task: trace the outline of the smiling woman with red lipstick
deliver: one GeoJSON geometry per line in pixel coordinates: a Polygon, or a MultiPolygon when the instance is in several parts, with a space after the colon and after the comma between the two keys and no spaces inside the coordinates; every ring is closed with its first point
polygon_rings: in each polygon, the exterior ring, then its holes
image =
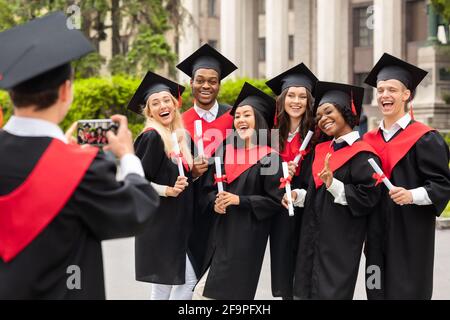
{"type": "Polygon", "coordinates": [[[210,240],[205,262],[205,272],[194,291],[194,299],[206,299],[249,300],[254,299],[270,230],[272,216],[281,210],[282,191],[279,187],[282,175],[279,155],[267,145],[269,128],[272,124],[275,112],[275,100],[246,82],[230,113],[234,116],[233,127],[236,133],[228,139],[223,158],[223,172],[227,178],[224,184],[225,191],[218,194],[213,175],[208,177],[210,191],[207,196],[209,207],[217,216],[210,240]]]}
{"type": "MultiPolygon", "coordinates": [[[[364,88],[337,83],[317,82],[315,92],[315,108],[318,127],[334,140],[318,144],[315,148],[312,167],[312,180],[307,190],[293,190],[292,195],[295,206],[305,207],[300,238],[295,275],[294,296],[300,299],[352,299],[356,282],[362,249],[366,234],[367,217],[378,202],[380,191],[372,177],[373,171],[368,162],[369,157],[380,163],[373,148],[361,140],[358,132],[353,130],[361,111],[364,88]]],[[[282,202],[287,205],[285,198],[282,202]]]]}
{"type": "Polygon", "coordinates": [[[142,234],[136,237],[135,245],[136,267],[136,280],[152,283],[151,300],[191,300],[192,291],[197,279],[191,263],[191,256],[188,250],[188,239],[192,231],[193,211],[192,207],[193,199],[193,191],[190,183],[191,179],[192,157],[187,144],[187,140],[178,108],[178,102],[175,96],[184,92],[184,87],[149,71],[129,104],[128,108],[145,116],[147,120],[146,126],[141,135],[137,138],[135,143],[136,155],[141,159],[146,177],[161,197],[157,215],[148,225],[142,234]],[[185,176],[180,176],[176,160],[179,156],[183,160],[185,176]],[[176,155],[172,136],[175,132],[177,136],[181,154],[176,155]]]}

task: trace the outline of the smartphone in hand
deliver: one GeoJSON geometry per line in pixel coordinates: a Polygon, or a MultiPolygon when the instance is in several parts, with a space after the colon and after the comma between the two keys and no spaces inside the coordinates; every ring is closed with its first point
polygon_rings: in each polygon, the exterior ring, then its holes
{"type": "Polygon", "coordinates": [[[77,141],[79,145],[87,144],[101,147],[108,144],[106,133],[111,130],[112,132],[117,133],[118,128],[118,124],[114,122],[110,119],[97,119],[93,120],[79,120],[77,128],[77,141]]]}

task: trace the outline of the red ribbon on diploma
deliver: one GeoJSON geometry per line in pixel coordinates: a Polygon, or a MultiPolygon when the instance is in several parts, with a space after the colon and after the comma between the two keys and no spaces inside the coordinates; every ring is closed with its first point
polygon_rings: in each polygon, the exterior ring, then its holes
{"type": "Polygon", "coordinates": [[[227,178],[226,175],[222,175],[221,177],[217,177],[215,173],[214,175],[214,177],[215,183],[213,184],[216,184],[220,182],[225,183],[227,182],[227,178]]]}
{"type": "Polygon", "coordinates": [[[387,177],[383,174],[374,173],[372,176],[376,181],[375,186],[377,186],[382,183],[384,178],[385,178],[387,177]]]}
{"type": "Polygon", "coordinates": [[[293,177],[289,176],[286,178],[280,178],[280,183],[281,183],[279,188],[281,189],[285,188],[287,184],[291,184],[292,178],[293,177]]]}

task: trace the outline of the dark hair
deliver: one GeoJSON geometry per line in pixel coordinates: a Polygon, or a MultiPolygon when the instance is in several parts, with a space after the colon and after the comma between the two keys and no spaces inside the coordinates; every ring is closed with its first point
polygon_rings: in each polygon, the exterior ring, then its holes
{"type": "MultiPolygon", "coordinates": [[[[251,140],[257,145],[266,146],[270,146],[271,138],[270,133],[270,129],[265,119],[259,111],[255,107],[251,106],[254,112],[255,122],[255,126],[254,130],[256,134],[251,138],[257,140],[251,140]],[[267,139],[260,139],[261,130],[265,130],[267,134],[267,139]]],[[[233,134],[229,136],[230,138],[227,143],[233,143],[233,147],[244,147],[245,143],[236,132],[236,129],[233,121],[233,134]]]]}
{"type": "Polygon", "coordinates": [[[53,105],[58,100],[59,94],[59,87],[66,81],[72,79],[72,70],[70,64],[65,64],[65,65],[57,67],[24,82],[12,88],[9,92],[12,102],[16,108],[23,108],[31,106],[36,106],[37,111],[46,109],[53,105]]]}
{"type": "Polygon", "coordinates": [[[349,108],[340,106],[339,104],[333,104],[343,117],[345,122],[353,129],[358,123],[359,122],[357,116],[355,116],[349,108]]]}
{"type": "MultiPolygon", "coordinates": [[[[290,126],[290,118],[288,114],[285,110],[285,102],[286,98],[289,88],[286,88],[277,98],[276,102],[277,118],[278,125],[274,129],[279,129],[280,135],[279,144],[280,152],[284,151],[285,144],[288,138],[290,126]]],[[[309,130],[313,130],[315,125],[313,113],[313,107],[314,99],[310,91],[305,88],[307,95],[307,101],[306,110],[302,117],[300,124],[300,135],[303,139],[309,130]]]]}

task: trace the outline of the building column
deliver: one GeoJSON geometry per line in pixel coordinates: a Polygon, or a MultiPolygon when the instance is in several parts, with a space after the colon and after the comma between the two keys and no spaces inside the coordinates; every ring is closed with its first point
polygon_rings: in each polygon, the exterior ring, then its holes
{"type": "MultiPolygon", "coordinates": [[[[242,17],[241,15],[243,29],[237,31],[242,34],[242,43],[238,46],[240,49],[241,60],[237,74],[241,77],[258,78],[258,10],[256,0],[241,0],[242,6],[242,17]]],[[[222,0],[222,2],[228,2],[228,0],[222,0]]]]}
{"type": "MultiPolygon", "coordinates": [[[[181,0],[181,4],[188,13],[185,18],[182,25],[179,43],[179,61],[182,61],[189,56],[196,50],[199,48],[200,43],[199,22],[200,8],[198,0],[181,0]]],[[[181,82],[188,82],[190,78],[179,70],[178,75],[178,80],[181,82]]]]}
{"type": "Polygon", "coordinates": [[[294,56],[295,64],[302,62],[306,64],[310,68],[314,68],[312,67],[313,61],[313,22],[313,0],[298,0],[294,2],[295,29],[294,36],[294,56]]]}
{"type": "Polygon", "coordinates": [[[338,82],[348,83],[349,79],[349,69],[350,65],[349,60],[349,33],[350,29],[349,22],[349,0],[317,0],[317,36],[318,40],[317,49],[317,75],[320,80],[338,82]]]}
{"type": "Polygon", "coordinates": [[[402,0],[374,0],[374,62],[376,62],[380,59],[384,52],[386,52],[397,57],[402,58],[403,54],[403,23],[402,19],[403,5],[402,0]]]}
{"type": "Polygon", "coordinates": [[[266,77],[269,79],[288,69],[288,48],[289,44],[288,25],[288,7],[289,3],[288,0],[266,0],[266,77]]]}
{"type": "Polygon", "coordinates": [[[221,15],[220,22],[221,42],[220,49],[221,53],[234,63],[239,68],[229,76],[230,78],[247,77],[257,77],[257,59],[258,19],[255,0],[221,0],[221,15]]]}

